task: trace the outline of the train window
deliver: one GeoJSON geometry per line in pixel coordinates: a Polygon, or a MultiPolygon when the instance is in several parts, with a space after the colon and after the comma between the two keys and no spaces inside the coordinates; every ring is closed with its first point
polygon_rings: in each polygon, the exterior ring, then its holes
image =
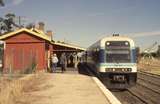
{"type": "Polygon", "coordinates": [[[129,54],[131,52],[128,50],[107,50],[107,53],[110,54],[129,54]]]}
{"type": "Polygon", "coordinates": [[[131,62],[130,47],[129,42],[125,41],[108,41],[110,42],[106,42],[106,61],[109,62],[116,62],[120,63],[127,62],[131,62]]]}

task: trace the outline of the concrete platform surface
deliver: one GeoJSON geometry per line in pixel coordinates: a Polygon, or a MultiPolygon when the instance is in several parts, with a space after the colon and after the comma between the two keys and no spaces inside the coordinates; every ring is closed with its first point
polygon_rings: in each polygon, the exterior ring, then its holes
{"type": "Polygon", "coordinates": [[[33,81],[34,82],[35,80],[35,82],[29,92],[26,90],[25,94],[27,100],[32,101],[32,104],[109,104],[109,101],[105,96],[97,85],[92,78],[92,77],[87,76],[78,74],[73,74],[59,73],[55,73],[49,74],[45,73],[47,74],[36,75],[33,81]]]}

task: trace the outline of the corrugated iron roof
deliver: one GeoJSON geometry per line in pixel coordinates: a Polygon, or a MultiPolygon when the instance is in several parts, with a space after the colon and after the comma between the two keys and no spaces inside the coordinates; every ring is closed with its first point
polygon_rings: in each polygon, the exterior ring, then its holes
{"type": "Polygon", "coordinates": [[[56,42],[52,42],[52,44],[63,46],[71,48],[79,49],[80,50],[84,50],[85,51],[87,49],[80,47],[71,45],[63,43],[56,42]]]}
{"type": "Polygon", "coordinates": [[[21,32],[27,32],[33,35],[48,41],[52,41],[51,40],[47,35],[40,34],[25,28],[24,28],[17,30],[6,34],[1,36],[0,35],[0,40],[2,40],[9,37],[13,36],[21,32]]]}
{"type": "Polygon", "coordinates": [[[57,45],[66,47],[71,48],[82,50],[86,50],[87,49],[83,48],[77,46],[71,45],[64,43],[54,42],[43,32],[37,29],[32,29],[30,30],[25,28],[21,28],[21,29],[8,33],[4,35],[0,36],[0,40],[2,40],[9,37],[13,36],[21,32],[27,32],[33,35],[43,39],[50,42],[50,43],[54,45],[54,44],[57,45]]]}

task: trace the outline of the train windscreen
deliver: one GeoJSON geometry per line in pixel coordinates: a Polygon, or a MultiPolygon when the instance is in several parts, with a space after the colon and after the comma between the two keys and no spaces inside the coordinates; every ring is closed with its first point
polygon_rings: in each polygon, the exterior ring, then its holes
{"type": "Polygon", "coordinates": [[[107,41],[105,47],[106,45],[106,52],[105,50],[106,54],[106,62],[111,63],[126,63],[131,62],[130,47],[130,45],[128,41],[107,41]]]}

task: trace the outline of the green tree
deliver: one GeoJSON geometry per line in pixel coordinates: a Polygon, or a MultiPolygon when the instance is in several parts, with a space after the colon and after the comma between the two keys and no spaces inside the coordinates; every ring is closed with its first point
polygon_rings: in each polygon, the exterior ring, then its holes
{"type": "Polygon", "coordinates": [[[160,59],[160,46],[159,44],[157,52],[157,55],[160,59]]]}
{"type": "Polygon", "coordinates": [[[3,6],[5,5],[3,0],[0,0],[0,5],[3,6]]]}
{"type": "Polygon", "coordinates": [[[13,31],[13,27],[19,27],[19,28],[22,26],[18,26],[14,21],[16,16],[14,13],[9,13],[5,15],[5,18],[1,18],[0,16],[0,33],[10,32],[13,31]]]}
{"type": "Polygon", "coordinates": [[[7,32],[5,31],[9,29],[8,28],[4,21],[4,19],[0,17],[0,34],[4,32],[7,32]]]}
{"type": "Polygon", "coordinates": [[[11,13],[9,13],[5,15],[6,19],[4,21],[8,28],[8,31],[12,31],[12,25],[16,24],[14,22],[15,16],[16,18],[15,14],[11,13]]]}

